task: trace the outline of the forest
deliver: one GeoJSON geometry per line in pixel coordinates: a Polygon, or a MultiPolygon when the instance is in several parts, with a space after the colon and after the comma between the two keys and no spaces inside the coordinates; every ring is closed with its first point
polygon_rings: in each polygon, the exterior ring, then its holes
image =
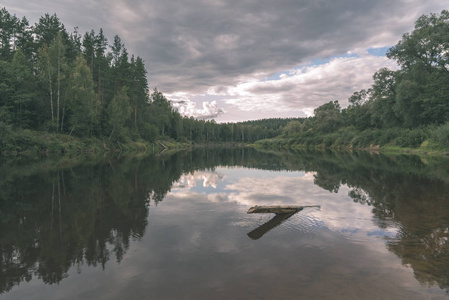
{"type": "MultiPolygon", "coordinates": [[[[0,13],[0,135],[4,138],[0,140],[0,151],[17,151],[30,148],[40,151],[52,147],[51,139],[69,143],[81,139],[93,139],[125,143],[132,141],[153,142],[157,139],[167,139],[198,142],[221,141],[252,142],[259,139],[273,137],[281,133],[280,128],[287,124],[288,120],[276,119],[255,123],[217,124],[213,121],[198,120],[181,116],[170,104],[169,100],[155,88],[152,92],[149,91],[146,68],[142,58],[129,53],[120,37],[116,35],[110,44],[101,28],[97,33],[93,30],[82,35],[76,29],[69,33],[56,14],[42,16],[36,24],[30,25],[26,17],[20,19],[3,8],[0,13]],[[79,139],[68,139],[68,135],[79,139]]],[[[56,145],[53,150],[63,150],[64,145],[56,145]]]]}
{"type": "Polygon", "coordinates": [[[36,24],[30,25],[26,17],[20,19],[3,8],[0,13],[0,152],[20,152],[28,149],[39,152],[62,152],[81,149],[95,144],[104,149],[137,142],[143,145],[160,140],[167,140],[188,143],[228,142],[253,143],[264,146],[302,147],[306,146],[363,148],[377,146],[445,149],[449,147],[449,31],[449,12],[445,10],[438,14],[423,15],[416,21],[414,31],[403,35],[402,39],[388,51],[387,56],[398,63],[399,70],[381,69],[373,75],[374,82],[370,88],[355,92],[348,100],[349,106],[342,109],[338,101],[331,101],[315,109],[313,117],[286,119],[277,118],[235,123],[217,123],[213,120],[201,120],[181,116],[171,105],[169,100],[156,88],[150,92],[145,63],[141,57],[130,54],[118,34],[109,42],[102,29],[81,34],[76,28],[70,33],[56,15],[43,15],[36,24]]]}

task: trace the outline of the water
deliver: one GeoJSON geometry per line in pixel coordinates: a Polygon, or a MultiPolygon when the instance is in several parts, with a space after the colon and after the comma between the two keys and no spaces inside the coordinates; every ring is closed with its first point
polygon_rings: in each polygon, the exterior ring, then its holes
{"type": "Polygon", "coordinates": [[[307,152],[276,154],[258,152],[250,149],[203,150],[156,157],[107,157],[43,159],[39,161],[6,161],[0,167],[0,249],[2,253],[0,285],[2,299],[447,299],[449,287],[449,161],[443,158],[423,159],[411,156],[388,157],[366,153],[339,153],[307,152]],[[307,208],[289,217],[276,217],[272,214],[247,214],[247,210],[254,205],[291,205],[320,206],[307,208]]]}

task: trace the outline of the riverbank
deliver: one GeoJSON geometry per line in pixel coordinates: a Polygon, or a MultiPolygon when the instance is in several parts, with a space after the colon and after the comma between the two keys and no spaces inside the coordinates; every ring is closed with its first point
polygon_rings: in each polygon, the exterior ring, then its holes
{"type": "Polygon", "coordinates": [[[0,151],[1,155],[6,156],[22,155],[27,156],[56,154],[85,153],[132,152],[159,153],[169,149],[188,149],[192,147],[191,143],[187,142],[179,142],[169,139],[158,140],[151,142],[141,139],[122,141],[105,138],[81,138],[63,134],[26,130],[19,130],[3,135],[0,141],[0,151]]]}
{"type": "Polygon", "coordinates": [[[99,138],[81,138],[68,135],[28,130],[19,130],[0,136],[0,151],[3,156],[14,156],[19,155],[28,156],[58,154],[71,154],[94,153],[92,154],[130,152],[155,154],[194,148],[232,148],[253,147],[257,149],[291,150],[314,149],[329,149],[339,151],[358,151],[379,152],[387,154],[410,154],[424,156],[449,156],[449,149],[431,140],[426,140],[416,147],[409,147],[399,146],[395,141],[382,145],[371,144],[367,142],[363,145],[357,145],[334,142],[330,143],[321,142],[317,144],[300,143],[297,139],[279,137],[271,139],[260,140],[253,144],[233,142],[213,142],[193,143],[189,141],[176,141],[170,138],[162,137],[152,142],[141,139],[121,141],[117,139],[99,138]]]}
{"type": "Polygon", "coordinates": [[[388,154],[410,154],[422,156],[449,156],[449,149],[428,140],[425,141],[415,148],[411,147],[402,147],[394,144],[378,145],[371,144],[371,145],[363,147],[358,147],[351,145],[339,145],[333,144],[328,146],[324,143],[316,145],[310,145],[293,142],[289,139],[281,138],[276,138],[274,139],[269,139],[257,141],[253,146],[257,149],[273,149],[278,150],[282,149],[289,150],[302,150],[307,149],[322,150],[326,149],[338,151],[363,151],[388,154]]]}

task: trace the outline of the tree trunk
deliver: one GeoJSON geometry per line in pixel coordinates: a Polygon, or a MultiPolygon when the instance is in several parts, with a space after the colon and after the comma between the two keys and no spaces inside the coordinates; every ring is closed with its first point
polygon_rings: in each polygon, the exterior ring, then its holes
{"type": "Polygon", "coordinates": [[[134,124],[136,128],[137,126],[137,105],[135,102],[134,113],[134,124]]]}
{"type": "Polygon", "coordinates": [[[53,105],[52,90],[51,70],[51,69],[49,56],[47,56],[47,62],[48,72],[49,84],[50,102],[51,110],[52,124],[54,121],[54,109],[53,105]]]}
{"type": "Polygon", "coordinates": [[[56,126],[58,132],[59,130],[59,119],[60,101],[60,48],[58,44],[58,48],[57,67],[57,109],[56,126]]]}
{"type": "Polygon", "coordinates": [[[115,128],[115,126],[114,126],[111,133],[109,137],[109,141],[110,140],[114,132],[115,128]]]}

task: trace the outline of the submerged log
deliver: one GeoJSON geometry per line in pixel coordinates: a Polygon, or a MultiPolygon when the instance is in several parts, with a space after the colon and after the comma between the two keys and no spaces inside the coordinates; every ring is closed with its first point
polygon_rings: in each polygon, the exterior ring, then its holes
{"type": "Polygon", "coordinates": [[[266,223],[260,226],[247,234],[251,239],[256,240],[260,238],[269,231],[274,228],[278,226],[285,221],[300,211],[307,207],[321,207],[317,205],[318,206],[258,206],[252,207],[248,210],[247,214],[254,213],[272,213],[277,214],[273,218],[266,223]]]}
{"type": "Polygon", "coordinates": [[[294,212],[287,213],[277,214],[270,220],[264,224],[253,230],[247,234],[252,240],[256,240],[260,238],[269,231],[274,228],[278,226],[286,220],[290,218],[292,216],[298,212],[296,211],[292,211],[294,212]]]}

